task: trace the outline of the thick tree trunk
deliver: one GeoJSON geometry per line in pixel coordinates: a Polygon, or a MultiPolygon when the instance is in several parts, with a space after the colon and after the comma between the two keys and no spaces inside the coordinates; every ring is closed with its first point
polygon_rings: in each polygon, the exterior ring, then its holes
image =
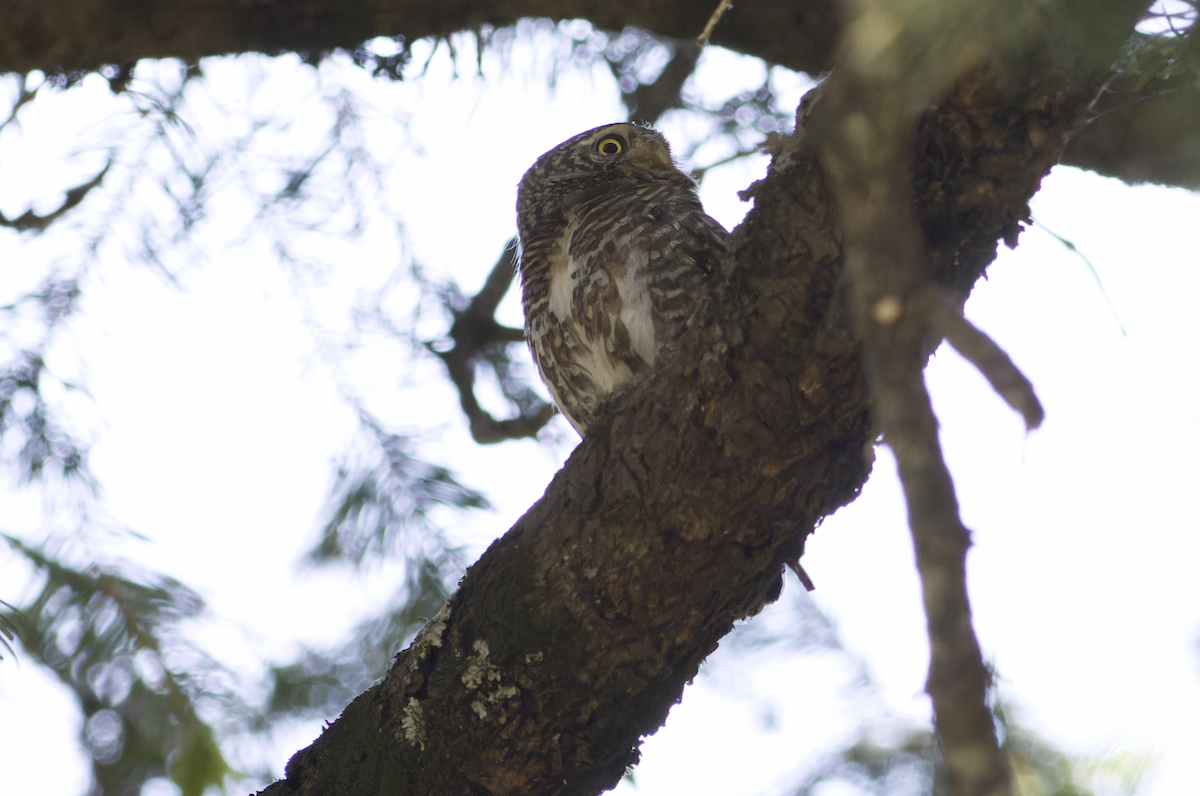
{"type": "Polygon", "coordinates": [[[867,475],[870,425],[855,347],[837,321],[839,250],[829,201],[814,158],[796,151],[788,168],[764,185],[757,212],[739,234],[737,267],[703,311],[674,368],[657,371],[638,390],[622,395],[597,423],[537,504],[471,568],[445,610],[398,660],[384,682],[354,702],[313,747],[298,754],[270,793],[596,793],[615,784],[637,757],[638,737],[657,730],[704,658],[738,618],[754,613],[779,593],[782,562],[797,555],[817,519],[853,498],[867,475]],[[767,230],[797,232],[780,238],[767,230]]]}

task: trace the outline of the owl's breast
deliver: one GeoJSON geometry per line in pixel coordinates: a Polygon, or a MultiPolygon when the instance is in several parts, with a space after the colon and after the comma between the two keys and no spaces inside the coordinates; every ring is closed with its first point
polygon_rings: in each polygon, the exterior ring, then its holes
{"type": "Polygon", "coordinates": [[[548,308],[553,323],[567,330],[572,341],[572,364],[586,374],[597,392],[604,394],[614,391],[655,360],[658,351],[647,274],[648,254],[635,246],[628,235],[610,239],[598,247],[575,247],[569,238],[564,251],[550,263],[548,308]]]}
{"type": "Polygon", "coordinates": [[[663,356],[663,350],[686,328],[710,264],[700,256],[724,250],[723,230],[704,215],[690,189],[679,192],[672,185],[646,184],[625,193],[577,191],[559,205],[558,226],[542,225],[540,237],[522,228],[522,274],[528,338],[539,371],[559,407],[582,436],[606,398],[633,382],[663,356]]]}

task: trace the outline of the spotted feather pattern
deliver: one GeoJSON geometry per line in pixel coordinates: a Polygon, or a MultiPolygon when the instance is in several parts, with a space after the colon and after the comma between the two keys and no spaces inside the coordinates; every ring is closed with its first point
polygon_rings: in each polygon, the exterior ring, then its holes
{"type": "Polygon", "coordinates": [[[571,138],[543,155],[523,177],[518,192],[518,225],[522,250],[520,261],[527,338],[540,374],[562,412],[582,436],[603,402],[657,362],[661,352],[685,330],[704,281],[726,255],[727,231],[702,211],[693,180],[674,166],[666,140],[655,131],[628,123],[599,127],[571,138]]]}

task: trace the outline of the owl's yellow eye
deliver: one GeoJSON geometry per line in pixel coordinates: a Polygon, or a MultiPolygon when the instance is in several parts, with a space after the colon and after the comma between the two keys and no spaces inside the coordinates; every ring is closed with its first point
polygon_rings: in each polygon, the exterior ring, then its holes
{"type": "Polygon", "coordinates": [[[616,137],[609,136],[603,139],[596,145],[596,151],[606,157],[614,156],[620,153],[624,147],[622,140],[616,137]]]}

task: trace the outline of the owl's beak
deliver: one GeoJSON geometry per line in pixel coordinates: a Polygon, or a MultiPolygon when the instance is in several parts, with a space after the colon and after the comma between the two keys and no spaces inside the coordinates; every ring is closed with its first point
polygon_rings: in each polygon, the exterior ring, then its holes
{"type": "Polygon", "coordinates": [[[635,167],[649,171],[673,171],[675,168],[668,149],[659,142],[651,138],[636,138],[631,141],[625,162],[635,167]]]}

